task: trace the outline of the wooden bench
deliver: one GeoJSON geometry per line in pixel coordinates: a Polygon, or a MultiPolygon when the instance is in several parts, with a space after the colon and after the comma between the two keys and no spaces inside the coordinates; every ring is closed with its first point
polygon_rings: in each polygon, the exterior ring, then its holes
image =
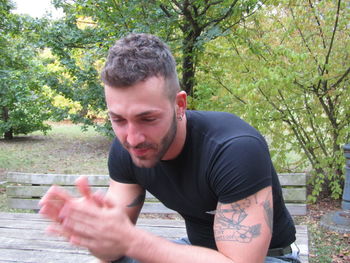
{"type": "MultiPolygon", "coordinates": [[[[7,175],[7,184],[6,191],[8,206],[11,208],[22,209],[39,210],[38,203],[42,196],[43,196],[52,184],[63,186],[66,190],[75,195],[77,194],[74,184],[75,180],[82,175],[56,174],[46,174],[10,172],[7,175]]],[[[307,211],[306,200],[306,174],[302,173],[296,173],[292,174],[279,174],[279,179],[282,186],[283,194],[288,209],[292,216],[299,216],[306,215],[307,211]]],[[[146,200],[141,213],[145,215],[149,214],[176,215],[176,212],[167,208],[162,204],[153,196],[149,193],[146,193],[146,200]]],[[[300,250],[301,259],[303,263],[308,263],[308,234],[306,226],[297,225],[297,245],[300,250]]],[[[109,177],[106,175],[87,175],[90,185],[94,191],[100,190],[104,192],[108,189],[109,177]]],[[[156,225],[160,222],[152,219],[147,221],[147,225],[140,226],[144,228],[152,227],[152,224],[156,225]]],[[[173,230],[167,228],[167,231],[178,231],[178,228],[173,228],[173,230]]],[[[171,232],[165,236],[172,237],[171,232]]],[[[165,227],[161,230],[165,232],[165,227]]]]}

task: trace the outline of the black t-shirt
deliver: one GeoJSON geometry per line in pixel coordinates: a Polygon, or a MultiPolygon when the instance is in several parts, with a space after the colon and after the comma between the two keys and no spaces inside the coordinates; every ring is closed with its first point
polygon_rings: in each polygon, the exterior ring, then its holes
{"type": "Polygon", "coordinates": [[[178,212],[185,219],[188,238],[192,244],[216,249],[213,231],[213,225],[214,215],[207,213],[215,210],[218,202],[227,203],[238,201],[251,195],[268,186],[272,185],[273,191],[274,212],[273,219],[273,235],[269,248],[285,247],[295,241],[295,229],[293,221],[285,206],[279,181],[270,157],[268,147],[263,137],[251,126],[233,114],[218,112],[187,111],[187,133],[184,148],[178,157],[169,161],[160,161],[154,168],[140,168],[134,165],[129,154],[121,145],[119,141],[115,139],[111,148],[108,162],[110,175],[112,179],[122,183],[139,184],[160,200],[165,206],[178,212]]]}

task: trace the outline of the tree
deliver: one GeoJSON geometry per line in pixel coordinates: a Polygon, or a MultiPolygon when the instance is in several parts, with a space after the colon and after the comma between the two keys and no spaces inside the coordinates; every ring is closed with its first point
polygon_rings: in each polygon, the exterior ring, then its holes
{"type": "Polygon", "coordinates": [[[195,83],[196,65],[198,62],[199,56],[203,50],[204,44],[228,32],[236,25],[249,16],[254,13],[263,2],[255,1],[211,1],[193,0],[195,1],[185,0],[181,1],[175,0],[170,1],[158,1],[158,5],[167,19],[171,19],[176,26],[181,31],[182,47],[182,89],[186,91],[188,95],[192,96],[195,83]]]}
{"type": "Polygon", "coordinates": [[[49,129],[49,126],[43,122],[52,116],[55,109],[52,105],[51,99],[45,96],[45,83],[48,74],[44,60],[39,57],[37,48],[33,43],[33,33],[38,21],[34,20],[29,17],[15,15],[10,13],[12,6],[9,1],[2,1],[0,4],[0,12],[3,18],[0,33],[0,127],[0,134],[4,135],[5,139],[12,139],[14,134],[26,134],[38,130],[45,132],[49,129]]]}
{"type": "Polygon", "coordinates": [[[261,5],[261,1],[254,0],[248,1],[233,1],[223,0],[215,1],[183,0],[179,1],[175,0],[169,1],[158,0],[148,1],[88,0],[54,0],[56,7],[63,8],[66,16],[63,20],[54,22],[43,35],[45,41],[66,68],[66,73],[70,76],[64,80],[69,82],[71,88],[61,86],[57,87],[57,91],[69,98],[80,102],[84,110],[79,115],[71,116],[76,120],[91,124],[91,117],[85,115],[92,110],[98,111],[105,108],[102,91],[98,76],[98,71],[101,67],[108,49],[115,40],[131,32],[144,32],[156,34],[171,44],[177,58],[182,59],[180,70],[182,74],[182,87],[188,94],[192,96],[195,83],[196,66],[205,43],[228,31],[244,18],[250,15],[261,5]]]}
{"type": "MultiPolygon", "coordinates": [[[[211,48],[222,50],[221,57],[210,60],[210,67],[202,65],[213,77],[211,82],[217,87],[216,96],[227,96],[220,103],[210,90],[201,89],[201,99],[207,97],[222,107],[230,108],[239,113],[270,137],[275,160],[277,164],[285,163],[287,152],[295,152],[300,156],[294,167],[305,170],[310,165],[312,169],[312,182],[313,188],[311,200],[316,202],[316,198],[322,191],[330,192],[333,198],[339,198],[342,192],[344,160],[342,146],[350,140],[350,97],[349,74],[350,70],[349,55],[350,46],[349,21],[350,10],[346,2],[340,1],[285,1],[275,7],[266,7],[264,11],[248,20],[236,35],[231,35],[219,40],[225,46],[211,48]],[[231,63],[231,70],[224,67],[231,63]]],[[[209,83],[202,83],[203,88],[209,83]]]]}
{"type": "Polygon", "coordinates": [[[88,21],[78,20],[76,14],[71,14],[61,20],[53,21],[48,21],[49,25],[41,33],[41,40],[44,45],[49,48],[57,61],[57,66],[54,72],[57,78],[51,78],[49,85],[52,90],[56,93],[71,101],[78,103],[81,109],[68,115],[73,122],[89,125],[93,125],[107,133],[111,133],[108,124],[101,126],[94,122],[98,113],[105,111],[105,104],[102,86],[99,79],[98,69],[103,65],[101,59],[105,54],[107,49],[102,46],[105,31],[94,28],[96,24],[88,21]]]}

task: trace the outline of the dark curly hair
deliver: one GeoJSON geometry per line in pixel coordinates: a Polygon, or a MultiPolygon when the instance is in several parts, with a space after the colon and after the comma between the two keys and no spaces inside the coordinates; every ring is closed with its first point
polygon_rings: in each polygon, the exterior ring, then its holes
{"type": "Polygon", "coordinates": [[[169,99],[174,99],[180,88],[176,70],[176,63],[167,45],[154,35],[144,34],[131,34],[117,41],[114,46],[110,48],[106,63],[101,73],[101,80],[108,86],[116,88],[123,88],[131,86],[139,82],[155,76],[164,78],[166,86],[166,91],[169,99]]]}

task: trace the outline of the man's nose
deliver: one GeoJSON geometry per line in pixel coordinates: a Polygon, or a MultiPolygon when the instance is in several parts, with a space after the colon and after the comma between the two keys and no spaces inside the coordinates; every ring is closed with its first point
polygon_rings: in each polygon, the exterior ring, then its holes
{"type": "Polygon", "coordinates": [[[132,147],[136,147],[137,146],[145,141],[145,137],[143,134],[141,129],[135,125],[131,124],[129,124],[128,127],[126,140],[128,144],[132,147]]]}

